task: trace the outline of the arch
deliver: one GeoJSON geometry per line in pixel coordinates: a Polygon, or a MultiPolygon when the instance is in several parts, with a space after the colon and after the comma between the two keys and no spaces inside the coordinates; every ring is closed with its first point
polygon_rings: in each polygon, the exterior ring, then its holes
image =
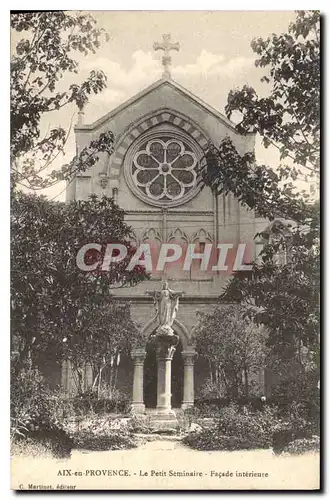
{"type": "Polygon", "coordinates": [[[171,109],[166,108],[155,111],[143,117],[124,132],[118,140],[114,154],[110,158],[108,166],[108,175],[112,188],[119,186],[119,180],[120,170],[124,160],[125,155],[128,149],[134,141],[147,131],[158,125],[165,123],[171,124],[190,136],[198,143],[202,150],[204,151],[209,141],[205,133],[191,119],[180,113],[171,109]]]}
{"type": "Polygon", "coordinates": [[[188,245],[189,240],[188,237],[184,231],[179,228],[181,227],[175,227],[171,232],[168,238],[168,240],[169,242],[174,241],[176,241],[176,239],[180,239],[185,241],[188,245]],[[180,235],[180,238],[177,238],[177,235],[180,235]]]}
{"type": "Polygon", "coordinates": [[[143,242],[151,239],[160,243],[162,242],[162,238],[161,235],[157,229],[153,227],[149,227],[151,228],[145,230],[141,239],[143,242]]]}
{"type": "Polygon", "coordinates": [[[208,231],[203,228],[201,228],[196,232],[194,233],[191,239],[192,239],[192,242],[197,242],[199,241],[211,243],[213,242],[213,239],[211,235],[208,231]]]}
{"type": "MultiPolygon", "coordinates": [[[[187,349],[190,344],[189,338],[189,334],[187,329],[179,320],[175,319],[173,325],[173,329],[180,339],[182,344],[183,350],[187,349]]],[[[156,315],[145,325],[141,332],[144,338],[147,340],[151,334],[155,331],[159,324],[156,315]]]]}

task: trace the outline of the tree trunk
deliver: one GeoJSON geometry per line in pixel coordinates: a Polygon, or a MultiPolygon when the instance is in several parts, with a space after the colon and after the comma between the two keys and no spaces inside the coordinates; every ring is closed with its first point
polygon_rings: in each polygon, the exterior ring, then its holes
{"type": "Polygon", "coordinates": [[[213,375],[212,364],[210,360],[208,360],[209,365],[210,377],[211,384],[213,384],[213,375]]]}
{"type": "Polygon", "coordinates": [[[248,370],[245,364],[244,369],[244,382],[245,396],[248,400],[249,394],[249,389],[248,374],[248,370]]]}

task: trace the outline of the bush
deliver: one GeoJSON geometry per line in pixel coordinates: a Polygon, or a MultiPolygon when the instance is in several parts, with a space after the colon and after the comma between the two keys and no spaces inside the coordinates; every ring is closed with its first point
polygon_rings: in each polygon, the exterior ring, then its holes
{"type": "Polygon", "coordinates": [[[145,416],[141,416],[135,415],[134,416],[130,418],[129,427],[130,431],[134,433],[138,433],[149,434],[151,431],[150,423],[149,419],[145,416]]]}
{"type": "Polygon", "coordinates": [[[203,418],[212,417],[214,422],[211,428],[205,429],[198,433],[191,433],[184,439],[185,443],[194,448],[208,450],[228,450],[241,449],[272,448],[276,454],[280,454],[289,447],[292,442],[303,443],[297,446],[309,446],[308,443],[315,443],[315,435],[319,435],[319,418],[314,406],[303,403],[294,402],[281,408],[264,406],[262,410],[255,410],[252,405],[241,407],[236,404],[231,404],[225,407],[204,404],[199,407],[188,409],[185,413],[191,422],[195,421],[203,426],[203,418]]]}
{"type": "Polygon", "coordinates": [[[314,434],[318,435],[320,430],[318,414],[312,411],[310,406],[304,402],[305,403],[298,403],[294,402],[282,409],[280,414],[281,418],[277,425],[275,427],[273,435],[273,449],[276,454],[282,453],[288,446],[291,442],[299,440],[310,440],[314,434]]]}
{"type": "Polygon", "coordinates": [[[11,456],[21,456],[36,457],[36,458],[41,456],[46,457],[48,454],[51,458],[53,455],[50,444],[45,442],[41,442],[31,437],[26,437],[23,439],[16,439],[12,441],[11,446],[11,456]]]}
{"type": "Polygon", "coordinates": [[[271,447],[273,431],[278,423],[277,411],[265,406],[264,411],[253,411],[248,407],[240,408],[238,405],[232,404],[225,408],[219,409],[212,416],[216,418],[214,426],[197,433],[192,433],[184,438],[184,442],[193,448],[207,450],[225,450],[246,449],[267,448],[271,447]]]}
{"type": "Polygon", "coordinates": [[[70,455],[73,443],[63,426],[63,422],[60,408],[64,403],[52,392],[48,389],[40,372],[36,369],[27,368],[21,370],[18,374],[12,375],[11,388],[11,441],[19,441],[27,437],[42,442],[47,442],[54,455],[60,457],[70,455]]]}
{"type": "Polygon", "coordinates": [[[187,435],[183,440],[183,442],[192,448],[200,450],[210,451],[213,450],[222,450],[231,451],[243,449],[250,449],[261,448],[256,443],[254,439],[251,439],[251,436],[245,438],[236,436],[227,436],[214,432],[214,429],[206,429],[197,433],[194,432],[187,435]]]}
{"type": "Polygon", "coordinates": [[[81,449],[97,451],[118,450],[134,448],[137,444],[133,436],[129,434],[124,434],[120,432],[114,432],[110,435],[98,435],[92,434],[87,431],[83,431],[75,438],[74,442],[76,448],[81,449]]]}
{"type": "Polygon", "coordinates": [[[93,391],[89,391],[79,395],[76,395],[72,400],[74,410],[77,415],[84,415],[91,412],[96,414],[113,413],[128,413],[130,406],[130,399],[128,395],[117,390],[112,392],[111,398],[105,397],[98,398],[97,394],[93,391]]]}
{"type": "Polygon", "coordinates": [[[132,433],[128,419],[112,419],[107,416],[95,416],[82,422],[84,427],[76,428],[72,435],[75,447],[82,449],[105,451],[106,450],[130,449],[136,446],[136,441],[132,433]]]}
{"type": "Polygon", "coordinates": [[[309,438],[296,439],[288,444],[283,450],[284,453],[295,454],[300,454],[308,452],[318,452],[320,448],[320,440],[319,436],[314,436],[309,438]]]}

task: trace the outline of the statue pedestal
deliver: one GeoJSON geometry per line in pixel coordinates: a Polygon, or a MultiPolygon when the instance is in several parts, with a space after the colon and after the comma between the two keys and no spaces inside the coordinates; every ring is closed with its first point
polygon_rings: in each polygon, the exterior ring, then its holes
{"type": "Polygon", "coordinates": [[[160,432],[161,433],[165,431],[176,431],[179,425],[175,412],[171,410],[165,413],[156,410],[153,413],[149,414],[150,422],[150,427],[154,433],[160,432]]]}
{"type": "Polygon", "coordinates": [[[154,345],[156,350],[157,366],[157,405],[156,410],[152,417],[153,425],[162,429],[171,429],[176,428],[178,424],[175,413],[171,407],[171,363],[177,345],[179,341],[179,337],[173,333],[172,328],[168,327],[160,326],[150,340],[154,345]]]}

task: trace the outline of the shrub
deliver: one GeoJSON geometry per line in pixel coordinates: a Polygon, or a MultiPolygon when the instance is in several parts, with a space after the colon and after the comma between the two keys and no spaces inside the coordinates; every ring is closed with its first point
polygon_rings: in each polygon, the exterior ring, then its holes
{"type": "Polygon", "coordinates": [[[314,402],[293,402],[284,409],[283,416],[284,420],[290,423],[291,427],[294,432],[302,434],[302,432],[306,435],[319,434],[320,430],[320,411],[319,406],[315,405],[314,402]]]}
{"type": "Polygon", "coordinates": [[[276,454],[282,453],[290,443],[297,440],[305,439],[309,440],[315,435],[319,435],[320,430],[319,413],[317,407],[305,401],[298,403],[294,401],[291,404],[283,406],[280,410],[280,419],[275,427],[273,435],[273,449],[276,454]]]}
{"type": "Polygon", "coordinates": [[[195,449],[202,450],[222,450],[231,451],[243,449],[254,449],[259,447],[251,437],[231,436],[222,435],[214,431],[214,429],[206,429],[197,433],[194,432],[187,435],[183,440],[184,443],[195,449]]]}
{"type": "Polygon", "coordinates": [[[34,457],[38,457],[42,456],[44,457],[48,455],[52,457],[53,455],[49,443],[42,442],[42,443],[33,438],[29,437],[25,437],[24,439],[15,439],[11,444],[11,456],[28,456],[29,458],[34,457]]]}
{"type": "Polygon", "coordinates": [[[288,444],[283,450],[283,452],[291,454],[300,454],[308,452],[318,452],[320,448],[320,440],[319,436],[314,436],[309,438],[296,439],[288,444]]]}
{"type": "Polygon", "coordinates": [[[120,432],[114,432],[110,435],[95,435],[85,430],[77,435],[74,441],[76,448],[81,449],[97,451],[118,450],[134,448],[137,444],[133,436],[129,434],[124,434],[120,432]]]}
{"type": "Polygon", "coordinates": [[[74,410],[77,415],[84,415],[91,412],[96,414],[113,413],[128,413],[130,406],[130,399],[128,395],[117,390],[112,392],[111,398],[105,397],[98,398],[96,392],[92,391],[88,391],[82,394],[75,396],[72,400],[74,410]]]}
{"type": "Polygon", "coordinates": [[[47,442],[54,455],[59,457],[71,455],[72,441],[64,429],[62,418],[59,408],[59,399],[48,388],[45,384],[43,378],[37,369],[22,369],[22,370],[12,378],[11,387],[11,441],[18,441],[27,437],[42,442],[47,442]]]}
{"type": "Polygon", "coordinates": [[[144,416],[139,416],[136,415],[132,416],[129,423],[129,427],[130,431],[134,433],[139,433],[148,434],[152,431],[151,430],[149,419],[144,416]]]}
{"type": "Polygon", "coordinates": [[[128,420],[114,419],[104,416],[95,416],[94,418],[86,419],[82,428],[77,429],[72,434],[75,447],[82,449],[105,451],[106,450],[115,450],[132,448],[136,446],[136,441],[131,432],[128,420]]]}
{"type": "Polygon", "coordinates": [[[212,415],[217,418],[214,426],[197,433],[192,433],[184,438],[184,442],[190,446],[198,449],[211,450],[223,450],[269,448],[272,444],[272,436],[274,428],[278,422],[277,411],[266,406],[262,411],[253,412],[249,407],[240,408],[238,405],[232,404],[224,408],[220,409],[212,415]]]}
{"type": "Polygon", "coordinates": [[[292,441],[304,439],[310,440],[314,436],[319,434],[319,413],[317,405],[306,402],[299,403],[293,402],[279,407],[266,405],[259,411],[255,402],[247,406],[240,406],[236,404],[230,404],[226,406],[219,406],[224,404],[225,400],[219,400],[217,404],[208,405],[204,402],[193,408],[186,410],[185,414],[191,422],[197,422],[203,426],[202,418],[211,417],[216,421],[211,430],[204,430],[196,436],[190,435],[184,440],[188,445],[201,449],[232,449],[267,448],[272,446],[275,453],[280,454],[292,441]],[[225,440],[226,436],[235,439],[225,440]]]}

